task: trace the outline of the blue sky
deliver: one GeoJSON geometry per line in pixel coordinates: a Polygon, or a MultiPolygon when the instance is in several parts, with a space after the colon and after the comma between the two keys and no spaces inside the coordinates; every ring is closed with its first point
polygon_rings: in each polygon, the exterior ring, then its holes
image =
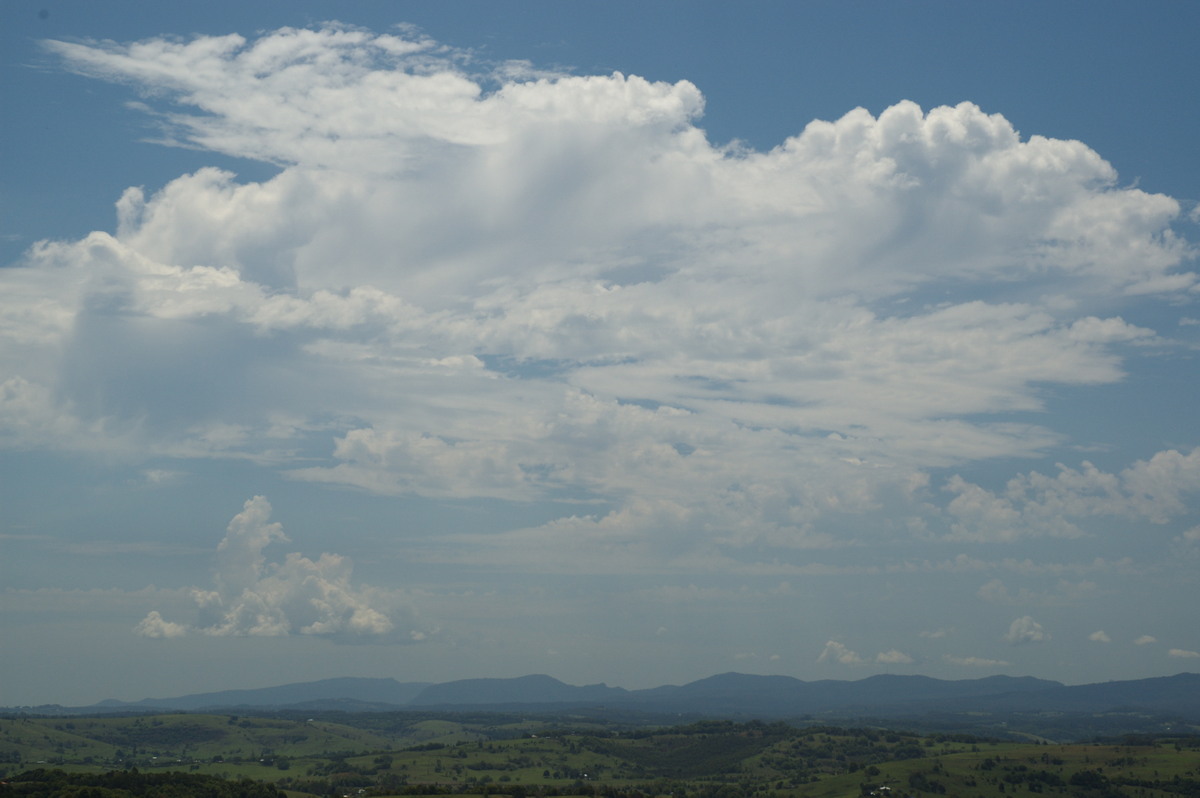
{"type": "Polygon", "coordinates": [[[0,669],[0,704],[83,703],[356,675],[427,681],[546,672],[569,682],[644,687],[731,671],[852,679],[889,671],[959,679],[1004,672],[1085,683],[1200,669],[1196,571],[1200,563],[1200,428],[1195,420],[1200,176],[1195,3],[758,3],[747,11],[721,3],[220,3],[204,7],[46,2],[3,5],[0,149],[0,669]]]}

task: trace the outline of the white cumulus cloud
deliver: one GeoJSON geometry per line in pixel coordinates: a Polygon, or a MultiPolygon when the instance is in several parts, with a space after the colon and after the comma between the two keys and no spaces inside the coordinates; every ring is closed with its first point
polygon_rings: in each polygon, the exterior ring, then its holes
{"type": "Polygon", "coordinates": [[[1191,497],[1200,491],[1200,447],[1185,453],[1174,450],[1160,451],[1147,460],[1140,460],[1118,473],[1106,473],[1085,460],[1079,470],[1059,463],[1057,475],[1047,476],[1035,471],[1012,478],[1002,491],[990,491],[954,476],[945,489],[955,495],[946,508],[954,519],[952,537],[961,539],[1010,541],[1032,535],[1075,537],[1085,534],[1076,523],[1080,520],[1099,516],[1138,519],[1161,524],[1189,511],[1191,497]]]}
{"type": "Polygon", "coordinates": [[[860,655],[849,649],[843,644],[837,641],[830,640],[825,645],[817,660],[819,662],[831,661],[846,665],[850,665],[863,663],[864,661],[860,655]]]}
{"type": "MultiPolygon", "coordinates": [[[[637,76],[537,73],[516,64],[482,65],[411,31],[387,35],[333,24],[241,35],[45,43],[76,73],[133,86],[170,143],[276,165],[275,176],[252,182],[212,166],[119,197],[114,231],[36,245],[0,276],[0,447],[92,451],[145,459],[238,458],[313,483],[448,500],[562,501],[574,508],[536,526],[474,537],[453,556],[562,570],[662,569],[857,544],[896,517],[953,540],[1008,542],[1031,536],[1083,537],[1082,520],[1102,515],[1161,523],[1181,517],[1200,485],[1200,450],[1166,450],[1113,474],[1086,463],[1024,474],[999,491],[953,475],[931,491],[931,472],[1001,458],[1037,456],[1064,440],[1044,411],[1049,390],[1119,383],[1128,352],[1160,341],[1158,332],[1118,315],[1128,302],[1177,301],[1195,288],[1194,248],[1171,229],[1182,211],[1177,200],[1121,185],[1112,166],[1082,142],[1021,135],[1006,118],[969,103],[925,109],[911,102],[815,121],[763,153],[710,142],[700,126],[705,97],[691,82],[654,82],[637,76]]],[[[232,539],[216,590],[199,592],[211,630],[375,632],[391,621],[349,584],[348,563],[334,555],[264,564],[260,539],[232,539]]]]}
{"type": "Polygon", "coordinates": [[[191,626],[164,620],[158,611],[151,611],[134,631],[146,637],[180,637],[189,631],[218,636],[282,636],[292,634],[342,636],[384,636],[396,630],[396,624],[390,616],[391,597],[366,586],[355,586],[351,579],[352,566],[346,558],[325,552],[314,561],[298,553],[288,553],[282,562],[269,562],[264,551],[274,541],[288,541],[279,523],[270,521],[271,506],[263,496],[257,496],[247,501],[242,511],[234,517],[218,547],[214,589],[193,588],[192,596],[199,610],[199,621],[191,626]]]}
{"type": "Polygon", "coordinates": [[[1051,640],[1051,635],[1038,623],[1031,616],[1024,616],[1013,621],[1010,626],[1008,631],[1004,636],[1004,640],[1010,644],[1016,645],[1045,642],[1051,640]]]}
{"type": "Polygon", "coordinates": [[[891,649],[887,651],[878,653],[875,658],[875,662],[881,664],[911,664],[915,661],[912,657],[896,649],[891,649]]]}
{"type": "Polygon", "coordinates": [[[187,627],[182,624],[166,621],[158,611],[151,611],[134,629],[135,634],[146,637],[155,638],[168,638],[181,637],[187,634],[187,627]]]}

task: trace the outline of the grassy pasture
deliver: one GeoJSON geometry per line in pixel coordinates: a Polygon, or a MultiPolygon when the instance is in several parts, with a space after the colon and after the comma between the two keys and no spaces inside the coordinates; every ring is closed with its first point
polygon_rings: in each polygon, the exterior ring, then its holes
{"type": "Polygon", "coordinates": [[[354,727],[355,715],[298,718],[176,714],[138,717],[0,718],[0,776],[39,767],[98,772],[135,766],[144,772],[173,770],[275,783],[279,788],[309,795],[410,795],[429,787],[468,793],[684,795],[706,798],[758,795],[768,798],[836,798],[871,794],[977,796],[1044,794],[1089,797],[1174,798],[1200,795],[1200,737],[1130,740],[1139,744],[1070,745],[991,741],[956,735],[926,736],[872,728],[846,729],[713,721],[672,728],[602,729],[594,724],[575,730],[527,720],[405,716],[365,719],[365,728],[354,727]]]}
{"type": "Polygon", "coordinates": [[[285,756],[324,756],[334,752],[351,752],[386,748],[394,744],[391,738],[350,726],[323,721],[303,721],[216,715],[173,714],[141,717],[0,718],[0,761],[81,763],[89,757],[96,762],[131,761],[143,766],[214,760],[257,760],[285,756]]]}

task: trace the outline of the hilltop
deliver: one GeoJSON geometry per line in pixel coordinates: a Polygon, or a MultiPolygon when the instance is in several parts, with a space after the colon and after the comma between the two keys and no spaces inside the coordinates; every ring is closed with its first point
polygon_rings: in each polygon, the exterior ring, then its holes
{"type": "Polygon", "coordinates": [[[574,687],[545,674],[511,678],[457,680],[443,683],[402,682],[385,678],[340,678],[255,689],[232,690],[126,702],[110,700],[88,707],[18,707],[0,711],[30,715],[72,715],[167,712],[454,712],[576,713],[596,718],[656,719],[667,717],[852,722],[866,720],[928,730],[1003,733],[1010,728],[1036,730],[1054,739],[1080,739],[1094,734],[1163,732],[1179,725],[1200,724],[1200,674],[1182,673],[1175,676],[1071,686],[1029,677],[994,676],[964,680],[943,680],[920,676],[880,675],[856,681],[825,680],[808,682],[790,677],[724,673],[685,684],[633,690],[599,684],[574,687]]]}

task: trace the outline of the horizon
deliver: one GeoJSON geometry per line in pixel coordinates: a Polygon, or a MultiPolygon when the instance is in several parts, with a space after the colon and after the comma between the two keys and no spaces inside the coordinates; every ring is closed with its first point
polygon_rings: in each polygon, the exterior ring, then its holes
{"type": "Polygon", "coordinates": [[[297,0],[282,7],[226,2],[200,7],[68,1],[0,7],[0,592],[0,705],[16,706],[222,691],[232,683],[301,683],[346,675],[429,682],[546,672],[568,684],[679,685],[724,672],[852,681],[883,673],[960,680],[1013,671],[1070,685],[1152,678],[1200,668],[1200,417],[1200,160],[1193,155],[1200,118],[1194,36],[1200,4],[868,2],[573,2],[297,0]]]}
{"type": "Polygon", "coordinates": [[[1064,687],[1071,687],[1177,678],[1183,676],[1200,676],[1200,673],[1186,670],[1177,673],[1131,679],[1120,679],[1091,682],[1071,683],[1028,675],[1020,676],[999,673],[955,678],[941,678],[912,673],[906,674],[883,672],[857,678],[802,679],[784,674],[758,674],[728,671],[680,683],[671,682],[636,688],[629,688],[604,681],[586,684],[576,684],[545,673],[532,673],[509,677],[466,677],[443,682],[419,680],[401,680],[391,676],[335,676],[305,681],[267,684],[256,687],[231,687],[194,693],[171,695],[145,696],[133,699],[119,699],[110,697],[83,704],[64,704],[60,702],[45,702],[37,704],[0,705],[0,709],[35,709],[42,706],[70,709],[88,709],[108,705],[129,706],[157,700],[170,701],[202,695],[215,695],[234,692],[253,692],[280,688],[308,686],[333,681],[388,681],[401,685],[439,686],[461,682],[494,681],[511,681],[531,678],[544,677],[568,687],[602,687],[632,692],[655,689],[659,687],[680,687],[726,676],[743,676],[767,678],[784,677],[808,684],[828,682],[855,683],[885,677],[921,678],[947,682],[978,681],[997,679],[1026,680],[1031,679],[1064,687]]]}

